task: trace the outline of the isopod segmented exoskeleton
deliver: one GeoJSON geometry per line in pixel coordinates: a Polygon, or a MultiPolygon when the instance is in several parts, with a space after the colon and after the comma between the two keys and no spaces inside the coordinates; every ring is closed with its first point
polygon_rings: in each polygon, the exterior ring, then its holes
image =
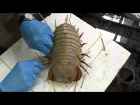
{"type": "Polygon", "coordinates": [[[68,23],[68,21],[70,22],[71,15],[70,14],[70,18],[68,19],[68,14],[65,20],[65,23],[61,24],[58,26],[56,26],[57,22],[55,19],[55,25],[56,29],[54,31],[53,46],[53,50],[52,48],[51,54],[49,58],[50,58],[50,63],[51,67],[48,73],[48,79],[54,81],[66,83],[70,83],[71,82],[76,81],[76,82],[80,80],[82,75],[82,71],[81,71],[80,67],[83,68],[88,74],[87,70],[80,64],[82,63],[89,67],[90,67],[89,65],[85,63],[86,62],[82,59],[85,55],[86,56],[90,57],[86,54],[84,52],[83,54],[81,49],[83,45],[87,44],[85,43],[81,44],[80,39],[82,37],[83,33],[82,32],[80,36],[78,33],[79,27],[76,31],[75,27],[68,23]]]}

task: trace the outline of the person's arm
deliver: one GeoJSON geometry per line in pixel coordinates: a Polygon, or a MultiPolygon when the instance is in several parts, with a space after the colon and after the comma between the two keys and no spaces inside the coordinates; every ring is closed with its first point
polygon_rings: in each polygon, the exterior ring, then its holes
{"type": "MultiPolygon", "coordinates": [[[[26,91],[34,85],[36,80],[37,75],[38,75],[43,68],[43,66],[40,62],[32,60],[30,61],[24,61],[18,62],[15,66],[9,73],[2,81],[0,84],[0,91],[3,92],[22,92],[26,91]]],[[[21,32],[21,34],[23,38],[28,46],[29,47],[36,50],[40,51],[47,55],[49,55],[51,50],[53,46],[52,39],[54,36],[54,35],[50,27],[45,23],[41,22],[36,19],[32,19],[34,20],[28,21],[26,20],[21,22],[21,24],[19,24],[19,28],[21,32]]],[[[25,13],[18,13],[17,16],[18,20],[22,15],[23,17],[25,13]]]]}
{"type": "MultiPolygon", "coordinates": [[[[19,28],[22,36],[29,48],[31,48],[35,50],[37,50],[45,54],[46,55],[50,55],[51,49],[52,51],[53,46],[52,37],[53,39],[54,35],[49,25],[43,22],[39,21],[36,18],[32,20],[25,20],[20,23],[19,28]]],[[[19,13],[18,15],[18,19],[21,19],[19,18],[25,15],[25,13],[19,13]]]]}
{"type": "Polygon", "coordinates": [[[39,62],[35,60],[24,60],[26,61],[21,61],[17,63],[14,67],[9,73],[2,81],[0,84],[0,92],[25,92],[27,91],[35,84],[37,75],[39,74],[41,70],[44,70],[44,66],[39,62]]]}

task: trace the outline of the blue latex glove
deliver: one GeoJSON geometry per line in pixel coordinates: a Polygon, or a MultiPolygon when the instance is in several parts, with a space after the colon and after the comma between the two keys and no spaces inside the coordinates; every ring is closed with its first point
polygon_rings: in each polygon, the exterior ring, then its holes
{"type": "Polygon", "coordinates": [[[20,26],[20,28],[21,34],[26,43],[27,43],[28,47],[39,51],[45,54],[45,55],[49,55],[53,46],[52,39],[54,36],[54,35],[50,27],[45,23],[39,21],[35,19],[31,20],[33,21],[23,21],[20,26]]]}
{"type": "Polygon", "coordinates": [[[39,62],[35,60],[24,60],[26,61],[21,61],[17,63],[14,67],[9,73],[2,81],[0,84],[0,89],[4,92],[25,92],[29,90],[35,83],[37,75],[41,72],[40,71],[44,69],[44,66],[39,62]]]}

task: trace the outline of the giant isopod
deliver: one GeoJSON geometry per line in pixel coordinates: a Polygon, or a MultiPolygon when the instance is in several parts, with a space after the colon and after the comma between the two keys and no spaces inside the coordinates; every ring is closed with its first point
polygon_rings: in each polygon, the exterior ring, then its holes
{"type": "Polygon", "coordinates": [[[86,64],[84,60],[81,59],[85,56],[89,56],[88,55],[84,53],[83,54],[81,49],[84,44],[87,44],[85,43],[81,44],[80,38],[82,37],[83,33],[80,36],[78,33],[78,29],[77,29],[72,25],[67,22],[70,21],[71,15],[69,19],[68,18],[68,14],[65,20],[65,23],[61,24],[58,26],[56,26],[57,21],[55,21],[55,25],[56,29],[55,28],[54,33],[53,44],[54,42],[53,48],[51,52],[51,55],[49,56],[50,60],[50,65],[51,67],[48,73],[48,79],[53,81],[65,83],[69,83],[74,81],[76,82],[80,80],[82,76],[82,73],[81,68],[87,72],[88,74],[87,70],[80,64],[82,63],[89,67],[91,67],[87,64],[86,64]]]}

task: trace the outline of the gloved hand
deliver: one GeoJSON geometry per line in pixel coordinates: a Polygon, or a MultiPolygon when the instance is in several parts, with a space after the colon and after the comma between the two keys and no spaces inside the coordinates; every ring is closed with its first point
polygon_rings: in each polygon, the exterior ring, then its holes
{"type": "Polygon", "coordinates": [[[51,50],[53,46],[52,39],[54,36],[54,35],[50,27],[45,23],[39,21],[35,19],[34,19],[30,21],[23,21],[20,26],[20,30],[23,38],[27,44],[29,48],[31,48],[39,51],[45,54],[45,55],[49,55],[51,50]]]}
{"type": "Polygon", "coordinates": [[[0,89],[4,92],[25,92],[29,90],[35,83],[37,75],[41,72],[40,71],[44,69],[44,66],[39,62],[35,60],[24,60],[26,61],[21,61],[17,63],[14,67],[9,73],[2,81],[0,84],[0,89]]]}

